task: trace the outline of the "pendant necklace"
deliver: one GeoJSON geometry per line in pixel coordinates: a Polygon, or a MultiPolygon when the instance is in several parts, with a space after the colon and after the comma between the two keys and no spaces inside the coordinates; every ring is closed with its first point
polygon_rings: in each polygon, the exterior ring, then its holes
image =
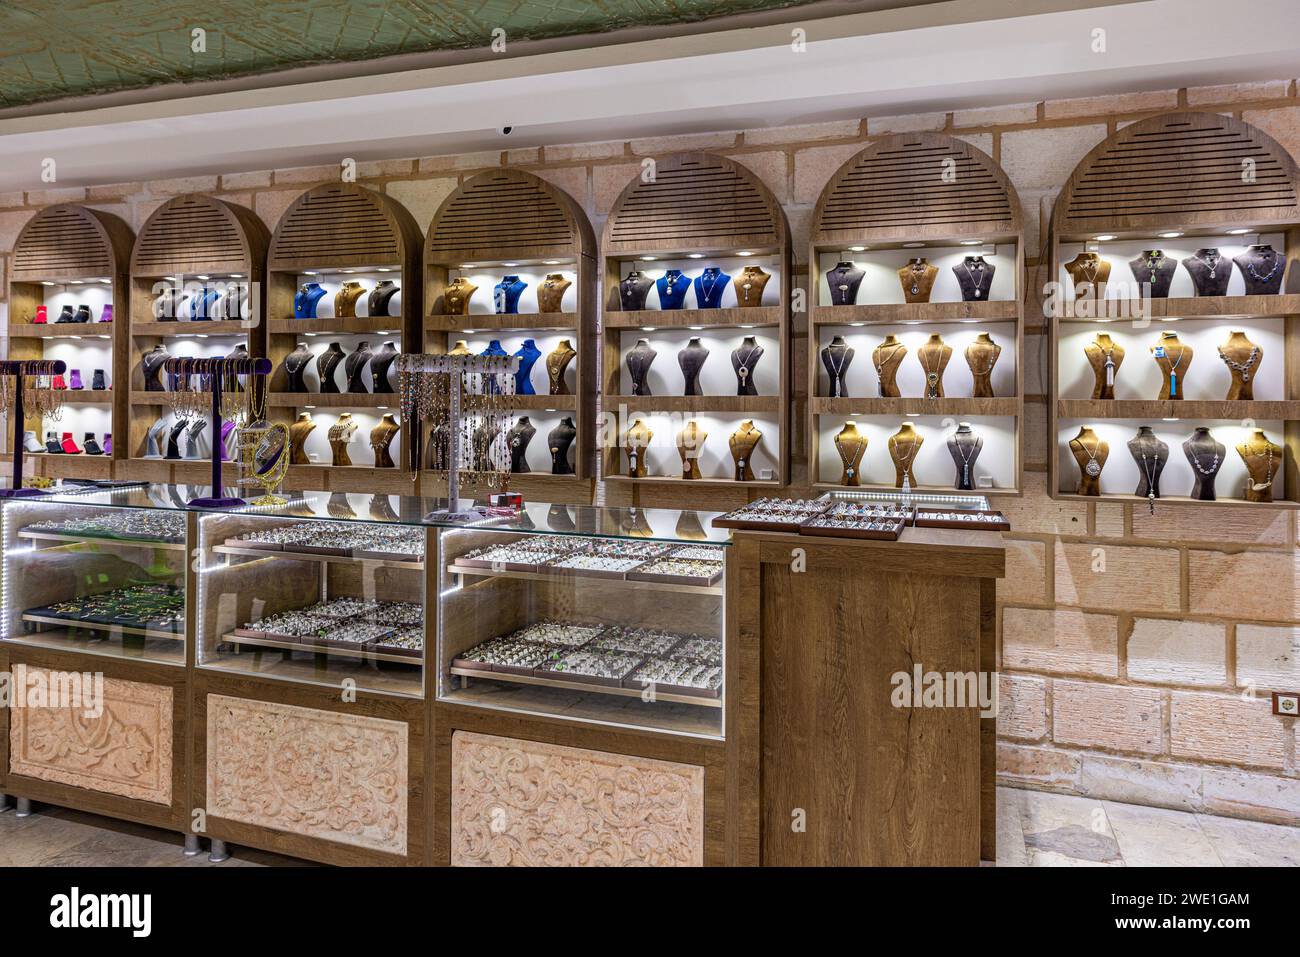
{"type": "Polygon", "coordinates": [[[1205,266],[1209,273],[1211,278],[1214,278],[1219,264],[1223,257],[1216,251],[1203,258],[1199,253],[1194,254],[1194,258],[1205,266]]]}
{"type": "MultiPolygon", "coordinates": [[[[917,443],[914,439],[910,447],[909,452],[905,460],[899,462],[898,467],[903,475],[902,488],[904,494],[910,494],[910,479],[909,475],[910,471],[911,463],[917,451],[917,443]]],[[[890,440],[893,450],[897,451],[899,444],[894,436],[890,440]]],[[[901,454],[898,458],[902,459],[901,454]]]]}
{"type": "MultiPolygon", "coordinates": [[[[972,363],[971,371],[974,378],[978,378],[990,375],[996,363],[998,356],[995,346],[989,353],[989,361],[986,369],[977,371],[972,363]]],[[[973,348],[974,344],[971,345],[967,351],[973,348]]]]}
{"type": "Polygon", "coordinates": [[[938,371],[931,371],[926,362],[923,353],[918,352],[918,357],[926,374],[926,379],[927,385],[925,398],[938,398],[938,393],[939,375],[938,371]]]}
{"type": "Polygon", "coordinates": [[[748,353],[743,360],[738,360],[737,374],[742,387],[746,384],[749,373],[749,361],[762,346],[756,345],[751,347],[748,353]]]}
{"type": "Polygon", "coordinates": [[[1154,278],[1160,266],[1165,261],[1165,257],[1162,251],[1152,256],[1146,256],[1146,266],[1151,275],[1151,278],[1154,278]]]}
{"type": "Polygon", "coordinates": [[[835,361],[835,353],[832,347],[827,347],[831,359],[832,381],[832,387],[837,382],[842,384],[843,380],[842,371],[848,356],[849,347],[846,345],[841,350],[838,365],[835,361]]]}
{"type": "Polygon", "coordinates": [[[1259,352],[1258,346],[1253,346],[1249,355],[1244,362],[1237,362],[1228,357],[1221,345],[1218,352],[1229,369],[1239,373],[1244,384],[1250,381],[1252,369],[1257,359],[1259,352]]]}
{"type": "MultiPolygon", "coordinates": [[[[875,352],[873,352],[873,362],[877,373],[879,390],[881,397],[884,397],[883,368],[902,350],[906,348],[904,344],[900,342],[894,347],[887,357],[877,363],[875,360],[875,352]]],[[[877,351],[884,347],[878,347],[877,351]]]]}
{"type": "Polygon", "coordinates": [[[1100,268],[1100,260],[1095,258],[1089,258],[1079,264],[1080,273],[1084,276],[1085,282],[1092,285],[1100,268]]]}
{"type": "MultiPolygon", "coordinates": [[[[856,470],[853,464],[845,464],[845,473],[846,477],[851,478],[855,476],[856,470]]],[[[835,445],[842,458],[844,458],[843,450],[839,436],[836,436],[834,440],[835,445]]],[[[848,457],[847,462],[851,463],[855,460],[852,455],[848,457]]]]}
{"type": "Polygon", "coordinates": [[[702,298],[704,302],[708,302],[711,295],[712,289],[716,286],[719,279],[719,274],[712,274],[706,271],[700,278],[700,283],[703,294],[702,298]]]}
{"type": "MultiPolygon", "coordinates": [[[[847,282],[841,281],[834,287],[839,293],[839,302],[834,304],[840,305],[851,304],[847,302],[847,293],[850,287],[847,282]]],[[[846,272],[841,269],[836,269],[836,276],[842,281],[846,276],[846,272]]]]}
{"type": "MultiPolygon", "coordinates": [[[[973,297],[977,299],[982,295],[981,285],[986,266],[985,262],[982,260],[975,265],[979,273],[979,279],[976,278],[968,261],[963,261],[963,265],[972,284],[973,288],[973,297]]],[[[915,294],[916,290],[914,287],[913,291],[915,294]]]]}
{"type": "Polygon", "coordinates": [[[1272,446],[1270,443],[1266,448],[1266,481],[1261,483],[1255,482],[1248,477],[1248,482],[1252,490],[1257,491],[1263,491],[1271,487],[1273,480],[1273,455],[1272,446]]]}
{"type": "Polygon", "coordinates": [[[1101,441],[1098,437],[1093,448],[1090,452],[1081,439],[1075,438],[1072,442],[1077,443],[1079,447],[1085,454],[1088,460],[1084,467],[1084,472],[1091,477],[1098,477],[1103,469],[1096,456],[1100,448],[1101,441]]]}
{"type": "Polygon", "coordinates": [[[919,284],[926,271],[926,266],[923,262],[918,264],[911,264],[912,282],[910,290],[912,295],[919,295],[919,284]]]}
{"type": "Polygon", "coordinates": [[[1169,350],[1163,346],[1158,346],[1156,356],[1163,358],[1167,358],[1171,359],[1171,365],[1169,371],[1169,390],[1170,398],[1178,396],[1177,387],[1177,379],[1176,370],[1181,363],[1186,351],[1186,347],[1180,344],[1180,350],[1176,359],[1172,359],[1169,354],[1169,350]]]}
{"type": "Polygon", "coordinates": [[[970,443],[970,453],[965,452],[963,445],[959,439],[954,436],[954,444],[962,458],[962,485],[967,487],[970,483],[969,467],[971,459],[978,445],[978,441],[970,443]]]}
{"type": "Polygon", "coordinates": [[[1154,458],[1148,467],[1148,454],[1143,450],[1142,457],[1143,470],[1147,479],[1148,485],[1147,499],[1151,516],[1155,514],[1155,468],[1158,463],[1158,458],[1154,458]]]}

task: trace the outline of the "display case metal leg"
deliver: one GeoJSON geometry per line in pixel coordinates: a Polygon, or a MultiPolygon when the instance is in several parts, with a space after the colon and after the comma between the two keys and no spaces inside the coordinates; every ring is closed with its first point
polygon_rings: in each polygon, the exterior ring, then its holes
{"type": "Polygon", "coordinates": [[[218,839],[212,839],[210,845],[210,850],[208,858],[210,863],[220,863],[229,859],[230,855],[225,842],[218,839]]]}
{"type": "Polygon", "coordinates": [[[194,857],[201,853],[201,849],[198,835],[194,834],[185,834],[184,839],[183,855],[187,857],[194,857]]]}
{"type": "Polygon", "coordinates": [[[8,795],[0,792],[0,813],[6,812],[9,808],[8,795]]]}
{"type": "Polygon", "coordinates": [[[31,799],[20,797],[16,799],[16,807],[15,812],[17,817],[22,818],[28,817],[32,814],[31,799]]]}

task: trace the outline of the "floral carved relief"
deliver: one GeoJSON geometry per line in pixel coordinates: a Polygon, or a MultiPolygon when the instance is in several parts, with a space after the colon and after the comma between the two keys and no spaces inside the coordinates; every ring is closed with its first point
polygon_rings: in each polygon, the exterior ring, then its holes
{"type": "Polygon", "coordinates": [[[516,866],[699,866],[703,864],[704,771],[702,767],[466,732],[455,732],[452,742],[452,864],[457,865],[516,866]]]}
{"type": "Polygon", "coordinates": [[[219,695],[207,696],[207,807],[209,815],[393,854],[407,854],[408,726],[403,722],[219,695]]]}
{"type": "MultiPolygon", "coordinates": [[[[86,706],[16,708],[11,711],[10,742],[10,773],[165,805],[172,803],[173,692],[172,687],[105,677],[103,684],[103,704],[97,715],[88,715],[86,706]]],[[[44,680],[52,685],[58,680],[47,669],[27,668],[29,675],[43,674],[44,680]]]]}

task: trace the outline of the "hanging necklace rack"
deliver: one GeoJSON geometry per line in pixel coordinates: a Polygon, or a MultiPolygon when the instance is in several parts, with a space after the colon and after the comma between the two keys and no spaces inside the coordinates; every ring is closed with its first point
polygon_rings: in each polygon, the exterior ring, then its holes
{"type": "Polygon", "coordinates": [[[25,397],[35,411],[43,416],[56,414],[61,408],[62,396],[60,392],[51,390],[49,397],[35,385],[30,385],[23,381],[29,377],[63,375],[66,371],[66,363],[61,360],[0,360],[0,414],[10,415],[13,428],[12,446],[13,472],[11,488],[0,490],[0,497],[31,497],[45,494],[45,489],[23,488],[23,459],[24,403],[25,397]],[[17,380],[11,385],[10,376],[17,380]]]}

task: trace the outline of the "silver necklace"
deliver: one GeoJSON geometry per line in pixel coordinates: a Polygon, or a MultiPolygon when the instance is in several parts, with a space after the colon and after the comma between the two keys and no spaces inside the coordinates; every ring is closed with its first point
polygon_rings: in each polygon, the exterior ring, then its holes
{"type": "Polygon", "coordinates": [[[738,363],[737,374],[742,386],[746,383],[750,371],[749,366],[749,361],[762,346],[755,344],[749,351],[743,360],[738,358],[738,363]]]}
{"type": "MultiPolygon", "coordinates": [[[[976,277],[969,262],[964,260],[963,265],[972,284],[974,298],[978,299],[982,294],[981,286],[987,264],[983,260],[977,261],[976,268],[980,274],[978,280],[976,277]]],[[[915,294],[916,290],[914,287],[913,291],[915,294]]]]}
{"type": "Polygon", "coordinates": [[[1258,283],[1262,284],[1267,282],[1276,274],[1281,263],[1280,257],[1275,252],[1271,252],[1260,251],[1258,255],[1262,258],[1267,255],[1271,255],[1272,261],[1272,265],[1267,274],[1261,276],[1258,272],[1255,263],[1251,261],[1247,260],[1247,271],[1252,278],[1258,283]]]}
{"type": "Polygon", "coordinates": [[[713,289],[718,283],[721,275],[717,273],[710,273],[706,270],[699,278],[702,294],[702,298],[703,302],[707,302],[713,289]]]}
{"type": "Polygon", "coordinates": [[[1203,258],[1199,253],[1194,254],[1194,258],[1203,264],[1213,278],[1218,266],[1222,260],[1222,256],[1216,251],[1203,258]]]}
{"type": "Polygon", "coordinates": [[[894,356],[906,348],[904,343],[899,342],[895,344],[888,356],[879,362],[875,361],[875,353],[884,347],[883,345],[878,347],[873,353],[873,362],[878,377],[879,393],[884,398],[883,369],[886,364],[893,360],[894,356]]]}
{"type": "Polygon", "coordinates": [[[1208,477],[1214,475],[1217,471],[1221,459],[1221,455],[1217,450],[1214,452],[1210,466],[1207,469],[1202,463],[1201,457],[1202,453],[1193,448],[1191,459],[1193,465],[1197,472],[1204,476],[1208,477]]]}
{"type": "MultiPolygon", "coordinates": [[[[864,447],[861,442],[859,435],[857,446],[853,454],[849,456],[845,463],[845,473],[846,477],[851,478],[856,475],[856,470],[854,462],[855,455],[859,459],[864,447]]],[[[843,460],[845,458],[840,436],[838,435],[834,438],[834,443],[843,460]]]]}
{"type": "Polygon", "coordinates": [[[1116,367],[1113,358],[1113,353],[1117,344],[1112,342],[1110,349],[1105,349],[1099,342],[1095,342],[1096,347],[1101,351],[1104,357],[1104,367],[1106,386],[1114,386],[1115,371],[1116,367]]]}
{"type": "MultiPolygon", "coordinates": [[[[938,398],[938,387],[940,379],[938,370],[932,371],[926,363],[923,353],[918,352],[918,358],[926,374],[926,398],[938,398]]],[[[938,361],[942,364],[942,352],[938,361]]]]}
{"type": "MultiPolygon", "coordinates": [[[[1273,457],[1272,444],[1266,445],[1266,481],[1261,483],[1255,482],[1248,476],[1247,482],[1251,489],[1255,491],[1263,491],[1271,487],[1273,480],[1273,457]]],[[[1248,451],[1249,446],[1244,446],[1248,451]]]]}
{"type": "Polygon", "coordinates": [[[927,270],[927,264],[923,262],[910,264],[910,268],[912,280],[910,291],[913,296],[919,294],[919,285],[927,270]]]}
{"type": "Polygon", "coordinates": [[[970,462],[978,446],[978,439],[970,444],[970,450],[968,454],[964,448],[958,437],[954,435],[954,444],[962,458],[962,485],[967,487],[970,483],[969,470],[970,462]]]}
{"type": "Polygon", "coordinates": [[[1157,346],[1156,354],[1157,358],[1167,358],[1171,359],[1171,363],[1169,374],[1170,398],[1177,397],[1177,378],[1176,371],[1186,353],[1187,346],[1174,342],[1181,347],[1176,360],[1172,359],[1167,348],[1163,345],[1157,346]]]}
{"type": "Polygon", "coordinates": [[[1237,362],[1231,359],[1225,353],[1221,345],[1219,351],[1220,357],[1230,369],[1239,373],[1243,383],[1250,382],[1251,372],[1259,354],[1259,346],[1253,346],[1248,358],[1243,362],[1237,362]]]}
{"type": "Polygon", "coordinates": [[[1155,468],[1158,463],[1158,457],[1153,458],[1149,467],[1147,453],[1143,450],[1142,457],[1143,469],[1148,482],[1148,491],[1147,496],[1150,514],[1154,515],[1155,511],[1154,507],[1155,501],[1155,468]]]}
{"type": "Polygon", "coordinates": [[[835,359],[834,346],[827,346],[827,352],[831,360],[832,378],[832,384],[843,380],[842,371],[847,360],[850,349],[846,344],[840,353],[840,360],[837,366],[835,359]]]}
{"type": "Polygon", "coordinates": [[[1097,439],[1093,448],[1090,452],[1081,439],[1077,438],[1070,440],[1078,446],[1086,455],[1088,460],[1084,467],[1084,472],[1091,477],[1098,477],[1103,469],[1097,458],[1100,449],[1101,439],[1097,439]]]}
{"type": "MultiPolygon", "coordinates": [[[[910,477],[910,470],[912,461],[917,451],[919,443],[917,439],[913,439],[909,452],[905,460],[901,460],[903,456],[897,456],[900,460],[896,464],[902,474],[902,489],[905,495],[910,493],[911,488],[910,477]]],[[[896,437],[890,436],[890,448],[897,453],[899,444],[896,437]]]]}

